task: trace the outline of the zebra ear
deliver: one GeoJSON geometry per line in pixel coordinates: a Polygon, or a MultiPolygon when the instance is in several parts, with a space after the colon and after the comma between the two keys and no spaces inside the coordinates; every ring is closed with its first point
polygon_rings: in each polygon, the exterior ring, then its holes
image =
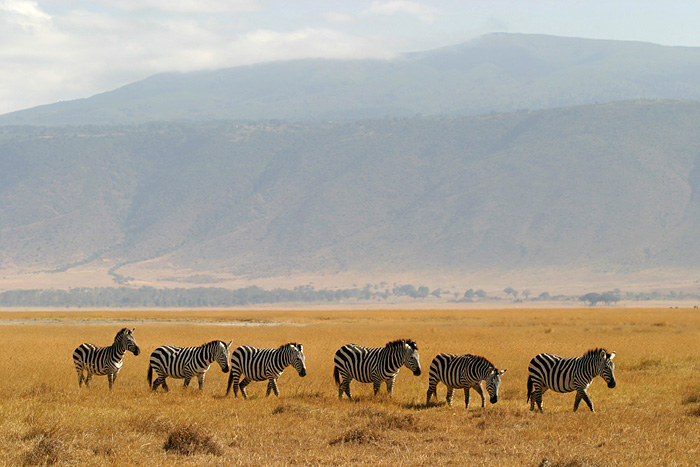
{"type": "Polygon", "coordinates": [[[498,372],[498,376],[500,376],[504,374],[507,370],[508,369],[504,369],[498,372]]]}
{"type": "Polygon", "coordinates": [[[130,331],[130,333],[133,333],[135,330],[135,328],[132,328],[130,331]]]}
{"type": "Polygon", "coordinates": [[[229,349],[232,343],[232,340],[230,341],[226,344],[225,344],[227,349],[229,349]]]}
{"type": "Polygon", "coordinates": [[[303,351],[303,345],[300,343],[299,343],[296,345],[299,351],[303,351]]]}
{"type": "Polygon", "coordinates": [[[609,354],[608,359],[612,360],[615,357],[616,353],[616,351],[615,353],[614,351],[609,354]]]}

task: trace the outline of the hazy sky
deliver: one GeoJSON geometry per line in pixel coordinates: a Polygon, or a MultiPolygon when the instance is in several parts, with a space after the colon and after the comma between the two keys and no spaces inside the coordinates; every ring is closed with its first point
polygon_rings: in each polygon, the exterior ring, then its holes
{"type": "Polygon", "coordinates": [[[313,57],[358,58],[366,57],[387,58],[402,52],[423,50],[464,42],[489,32],[535,33],[594,38],[646,41],[666,45],[700,46],[700,0],[445,0],[309,0],[291,1],[269,0],[0,0],[0,113],[58,101],[86,97],[124,85],[162,71],[210,69],[274,60],[313,57]]]}

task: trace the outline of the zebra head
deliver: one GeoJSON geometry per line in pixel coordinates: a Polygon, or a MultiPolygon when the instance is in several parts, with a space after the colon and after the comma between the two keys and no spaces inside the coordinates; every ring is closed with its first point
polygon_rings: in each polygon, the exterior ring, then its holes
{"type": "Polygon", "coordinates": [[[612,352],[608,354],[606,350],[600,349],[600,356],[601,360],[600,373],[601,377],[605,380],[609,388],[614,388],[616,384],[614,373],[614,362],[612,361],[616,353],[612,352]]]}
{"type": "Polygon", "coordinates": [[[303,352],[303,345],[299,343],[288,344],[292,353],[291,365],[296,369],[300,377],[306,376],[305,356],[303,352]]]}
{"type": "Polygon", "coordinates": [[[416,342],[412,340],[405,340],[404,343],[405,356],[404,361],[404,366],[411,370],[415,376],[421,376],[421,368],[419,360],[419,355],[416,342]]]}
{"type": "Polygon", "coordinates": [[[498,400],[498,393],[501,382],[501,377],[508,369],[500,370],[494,368],[485,379],[486,389],[490,397],[490,402],[494,405],[498,400]]]}
{"type": "Polygon", "coordinates": [[[216,362],[221,366],[222,372],[226,373],[229,372],[229,365],[230,351],[229,349],[232,343],[232,341],[225,343],[222,341],[213,341],[213,344],[215,344],[213,355],[216,362]]]}
{"type": "Polygon", "coordinates": [[[140,354],[140,349],[136,343],[133,334],[134,329],[123,328],[119,331],[115,337],[114,344],[124,349],[132,352],[136,356],[140,354]]]}

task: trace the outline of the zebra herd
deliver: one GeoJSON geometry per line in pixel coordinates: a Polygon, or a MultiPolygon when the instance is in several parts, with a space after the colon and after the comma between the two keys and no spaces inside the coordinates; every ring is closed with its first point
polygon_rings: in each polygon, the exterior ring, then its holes
{"type": "MultiPolygon", "coordinates": [[[[301,377],[307,375],[302,343],[288,343],[276,349],[265,349],[242,345],[230,353],[231,342],[215,340],[197,347],[160,346],[150,356],[147,378],[149,386],[155,392],[160,385],[167,392],[166,378],[184,379],[184,387],[188,386],[193,377],[198,378],[199,390],[203,389],[205,375],[212,363],[217,362],[224,373],[229,373],[226,396],[232,388],[235,396],[240,392],[247,399],[246,386],[253,381],[268,381],[267,396],[272,392],[279,397],[277,381],[286,367],[293,366],[301,377]],[[153,380],[154,371],[158,377],[153,380]]],[[[596,376],[602,376],[610,389],[616,386],[613,359],[616,353],[600,348],[587,351],[582,357],[565,358],[547,353],[540,354],[531,359],[528,369],[527,396],[532,411],[536,407],[542,412],[542,395],[549,389],[561,393],[576,392],[574,411],[578,409],[581,400],[585,401],[590,410],[595,411],[586,390],[596,376]]],[[[375,395],[379,392],[381,385],[386,384],[388,394],[392,395],[395,379],[401,367],[405,366],[416,376],[422,375],[416,341],[401,339],[387,343],[384,347],[372,348],[354,344],[346,344],[335,352],[333,377],[338,388],[338,396],[341,400],[344,394],[351,400],[350,382],[354,379],[362,383],[372,383],[375,395]]],[[[485,396],[481,384],[483,380],[492,405],[496,403],[502,375],[508,370],[500,370],[484,357],[467,354],[461,355],[441,353],[434,358],[430,366],[426,405],[436,393],[438,382],[447,386],[446,402],[451,406],[455,389],[464,389],[466,408],[469,404],[469,390],[474,389],[481,397],[481,406],[485,407],[485,396]]],[[[123,358],[126,351],[139,355],[140,350],[133,336],[134,329],[123,328],[117,333],[112,346],[100,347],[86,342],[75,349],[73,359],[78,376],[79,388],[84,381],[87,388],[93,375],[107,375],[110,391],[123,364],[123,358]]]]}

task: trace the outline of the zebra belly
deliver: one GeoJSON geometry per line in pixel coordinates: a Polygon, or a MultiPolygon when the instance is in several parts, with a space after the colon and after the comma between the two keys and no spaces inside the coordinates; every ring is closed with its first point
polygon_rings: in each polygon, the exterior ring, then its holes
{"type": "Polygon", "coordinates": [[[123,364],[123,361],[118,361],[120,362],[110,364],[106,366],[101,368],[92,363],[83,363],[82,367],[89,372],[95,375],[101,376],[115,373],[119,372],[123,364]]]}

